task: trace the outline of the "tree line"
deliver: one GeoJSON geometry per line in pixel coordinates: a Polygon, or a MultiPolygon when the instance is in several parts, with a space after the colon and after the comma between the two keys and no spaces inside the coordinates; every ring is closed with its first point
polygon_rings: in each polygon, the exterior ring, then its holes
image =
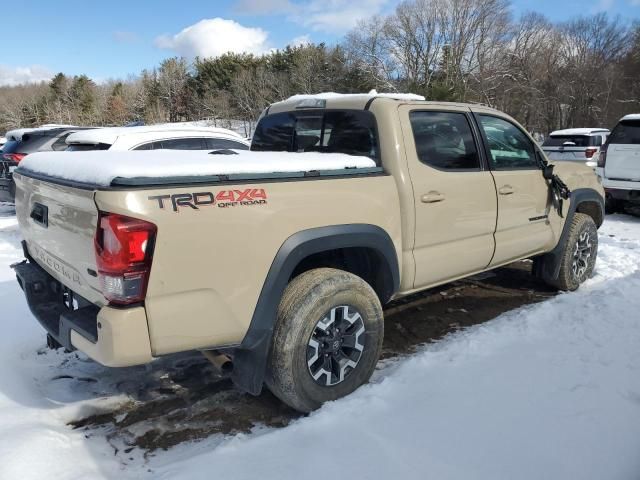
{"type": "Polygon", "coordinates": [[[622,114],[640,111],[640,25],[601,13],[554,24],[541,13],[528,13],[513,19],[509,0],[408,0],[400,3],[392,14],[365,19],[334,46],[321,43],[287,47],[261,56],[229,53],[216,58],[168,58],[155,67],[125,79],[97,83],[85,75],[69,76],[59,72],[48,82],[0,88],[0,131],[49,123],[88,125],[122,125],[137,121],[156,123],[207,119],[217,126],[229,126],[230,119],[242,121],[248,136],[265,106],[295,94],[328,91],[347,93],[371,91],[420,93],[430,100],[472,102],[486,104],[511,114],[532,132],[545,134],[559,128],[612,126],[622,114]]]}

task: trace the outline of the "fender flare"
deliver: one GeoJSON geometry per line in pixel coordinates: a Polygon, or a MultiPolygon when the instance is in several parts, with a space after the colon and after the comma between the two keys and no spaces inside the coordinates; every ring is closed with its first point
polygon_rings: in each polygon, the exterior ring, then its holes
{"type": "Polygon", "coordinates": [[[542,256],[543,260],[540,264],[540,271],[536,273],[544,279],[557,279],[561,267],[560,262],[566,240],[569,234],[569,230],[578,207],[581,203],[588,202],[594,202],[598,204],[600,209],[602,218],[604,219],[605,211],[605,207],[604,198],[595,190],[591,188],[582,188],[571,191],[569,208],[567,212],[561,235],[557,244],[552,251],[542,256]]]}
{"type": "Polygon", "coordinates": [[[387,232],[378,226],[367,224],[348,224],[314,228],[298,232],[287,238],[278,251],[268,272],[256,305],[249,328],[241,344],[234,352],[234,367],[232,378],[237,387],[253,395],[259,395],[262,389],[279,302],[295,268],[302,260],[310,255],[336,249],[354,247],[372,248],[381,256],[386,269],[385,278],[389,280],[380,293],[384,304],[399,290],[400,278],[398,259],[394,244],[387,232]]]}

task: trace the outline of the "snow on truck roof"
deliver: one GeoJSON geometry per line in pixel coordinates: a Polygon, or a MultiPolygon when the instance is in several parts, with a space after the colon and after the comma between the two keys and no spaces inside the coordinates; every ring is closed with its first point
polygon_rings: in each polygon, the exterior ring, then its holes
{"type": "Polygon", "coordinates": [[[102,143],[111,145],[115,143],[118,138],[128,137],[135,141],[134,137],[145,136],[144,140],[148,141],[166,139],[168,134],[179,137],[200,136],[232,139],[248,144],[245,139],[234,131],[222,128],[201,126],[187,125],[176,123],[174,124],[164,124],[144,126],[122,127],[112,127],[86,130],[73,133],[66,140],[66,144],[98,144],[102,143]]]}
{"type": "Polygon", "coordinates": [[[595,133],[609,132],[609,129],[599,128],[572,128],[570,129],[566,129],[554,131],[550,133],[550,136],[579,135],[587,135],[595,133]]]}
{"type": "Polygon", "coordinates": [[[206,151],[187,151],[165,150],[143,151],[107,151],[67,152],[41,152],[28,155],[20,164],[20,170],[71,181],[101,186],[108,186],[116,179],[195,177],[242,174],[267,174],[335,170],[350,168],[374,168],[377,164],[369,157],[355,156],[340,153],[296,152],[264,152],[233,150],[238,154],[211,154],[206,151]]]}
{"type": "Polygon", "coordinates": [[[327,100],[338,99],[359,98],[364,97],[371,98],[378,97],[389,98],[399,100],[415,100],[422,101],[426,100],[424,96],[411,93],[379,93],[375,90],[371,90],[369,93],[346,94],[330,92],[326,92],[315,94],[300,94],[289,97],[286,101],[315,100],[327,100]]]}

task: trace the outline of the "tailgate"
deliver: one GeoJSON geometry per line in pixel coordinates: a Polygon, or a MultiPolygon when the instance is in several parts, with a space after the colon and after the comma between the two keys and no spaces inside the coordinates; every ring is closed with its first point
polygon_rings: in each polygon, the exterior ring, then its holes
{"type": "Polygon", "coordinates": [[[76,188],[36,179],[22,175],[16,174],[14,178],[16,182],[16,212],[22,235],[26,241],[29,253],[37,263],[68,288],[93,303],[101,305],[107,303],[101,293],[97,272],[94,248],[94,238],[98,216],[93,190],[76,188]]]}
{"type": "Polygon", "coordinates": [[[617,180],[621,180],[640,181],[640,145],[612,144],[608,147],[606,164],[605,165],[605,176],[610,179],[617,180]]]}

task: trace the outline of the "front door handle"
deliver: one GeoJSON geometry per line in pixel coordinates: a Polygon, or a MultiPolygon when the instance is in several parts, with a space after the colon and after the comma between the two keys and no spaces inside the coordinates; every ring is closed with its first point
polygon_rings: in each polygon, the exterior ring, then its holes
{"type": "Polygon", "coordinates": [[[424,203],[435,203],[443,201],[445,198],[445,196],[439,192],[435,191],[431,191],[426,194],[422,195],[421,200],[424,203]]]}
{"type": "Polygon", "coordinates": [[[514,193],[514,188],[510,185],[503,185],[498,191],[500,195],[509,195],[514,193]]]}

